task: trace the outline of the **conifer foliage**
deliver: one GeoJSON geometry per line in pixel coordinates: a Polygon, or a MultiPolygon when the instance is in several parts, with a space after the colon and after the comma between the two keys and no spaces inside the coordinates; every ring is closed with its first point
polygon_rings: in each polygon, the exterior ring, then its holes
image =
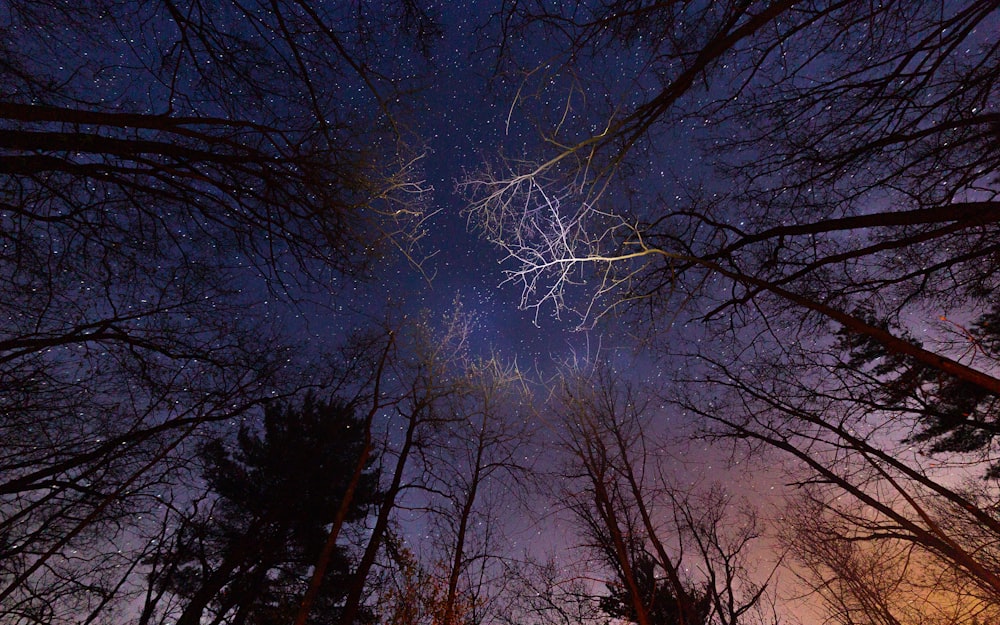
{"type": "MultiPolygon", "coordinates": [[[[640,597],[641,602],[648,607],[648,619],[652,625],[698,625],[709,622],[711,611],[711,594],[709,590],[685,589],[686,597],[677,597],[671,584],[666,580],[657,578],[658,565],[655,558],[645,553],[640,553],[635,556],[632,571],[640,597]],[[681,606],[685,606],[690,613],[687,618],[691,621],[685,621],[681,606]]],[[[600,607],[609,616],[616,619],[623,619],[632,623],[639,622],[637,611],[624,583],[618,581],[608,584],[608,594],[600,599],[600,607]]]]}
{"type": "MultiPolygon", "coordinates": [[[[227,448],[224,438],[213,439],[203,447],[204,477],[216,499],[181,532],[173,552],[174,572],[158,582],[187,601],[178,623],[199,623],[207,610],[226,622],[262,624],[290,622],[308,583],[310,571],[324,543],[365,442],[363,425],[350,406],[334,399],[324,402],[310,396],[301,405],[273,404],[266,408],[261,432],[245,426],[239,432],[235,449],[227,448]]],[[[351,561],[344,547],[339,547],[327,570],[322,593],[313,612],[314,623],[334,621],[351,575],[351,561]]],[[[379,498],[378,473],[369,465],[355,491],[346,523],[361,521],[379,498]]]]}

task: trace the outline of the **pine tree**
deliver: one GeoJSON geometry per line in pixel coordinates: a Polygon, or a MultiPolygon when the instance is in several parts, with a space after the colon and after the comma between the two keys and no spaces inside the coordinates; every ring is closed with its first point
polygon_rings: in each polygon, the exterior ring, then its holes
{"type": "MultiPolygon", "coordinates": [[[[844,331],[838,335],[840,347],[848,354],[844,367],[867,371],[881,382],[876,397],[872,398],[872,405],[882,405],[885,409],[914,414],[917,424],[909,441],[924,444],[928,453],[981,453],[991,455],[995,449],[1000,430],[1000,397],[987,389],[920,362],[904,354],[893,352],[874,339],[844,331]]],[[[994,370],[1000,348],[1000,308],[995,308],[981,316],[968,328],[956,324],[968,345],[965,357],[977,358],[988,370],[994,370]]],[[[919,346],[921,342],[899,327],[887,325],[872,317],[869,311],[856,313],[871,319],[871,323],[895,332],[909,342],[919,346]]],[[[984,477],[992,479],[1000,478],[1000,462],[991,460],[984,477]]]]}
{"type": "MultiPolygon", "coordinates": [[[[363,422],[355,416],[351,407],[335,399],[325,403],[308,396],[300,406],[273,404],[264,411],[263,431],[258,434],[248,427],[241,428],[232,451],[223,438],[216,438],[203,447],[204,477],[216,500],[209,514],[202,514],[181,532],[172,555],[176,563],[172,574],[158,582],[185,599],[186,606],[177,624],[199,623],[207,608],[213,612],[216,622],[264,625],[290,622],[308,584],[310,568],[315,564],[365,442],[363,422]]],[[[345,550],[339,549],[332,559],[311,621],[317,623],[334,622],[350,579],[352,564],[345,550]]],[[[361,521],[379,499],[378,474],[369,464],[356,491],[345,523],[361,521]]]]}
{"type": "MultiPolygon", "coordinates": [[[[693,589],[685,590],[686,597],[678,598],[674,593],[672,587],[665,579],[657,579],[656,572],[657,566],[655,560],[646,553],[638,553],[632,565],[633,573],[641,596],[639,598],[648,613],[651,625],[701,625],[707,622],[711,610],[710,593],[693,589]],[[687,606],[689,622],[685,622],[682,616],[681,604],[687,606]]],[[[638,622],[637,612],[633,598],[623,583],[608,584],[609,594],[601,599],[600,607],[607,615],[615,619],[621,619],[634,623],[638,622]]]]}

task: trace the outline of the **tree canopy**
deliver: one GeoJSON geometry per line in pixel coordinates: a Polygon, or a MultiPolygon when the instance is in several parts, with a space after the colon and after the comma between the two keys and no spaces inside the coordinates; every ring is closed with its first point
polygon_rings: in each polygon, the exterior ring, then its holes
{"type": "MultiPolygon", "coordinates": [[[[9,1],[0,5],[0,452],[0,621],[14,625],[127,623],[471,625],[575,624],[770,625],[783,621],[788,587],[816,604],[822,622],[951,625],[1000,620],[1000,186],[1000,0],[581,0],[521,0],[477,7],[474,28],[459,9],[411,0],[9,1]],[[527,371],[501,345],[482,349],[481,335],[510,336],[486,309],[507,292],[466,283],[481,311],[420,311],[396,285],[430,278],[428,239],[457,239],[452,220],[499,249],[503,274],[538,325],[565,324],[588,332],[586,350],[559,354],[527,371]],[[488,137],[477,163],[460,163],[446,140],[488,137]],[[437,181],[462,168],[455,196],[431,196],[424,163],[437,181]],[[491,77],[464,78],[464,52],[488,61],[491,77]]],[[[462,253],[436,257],[469,281],[483,278],[462,253]]]]}

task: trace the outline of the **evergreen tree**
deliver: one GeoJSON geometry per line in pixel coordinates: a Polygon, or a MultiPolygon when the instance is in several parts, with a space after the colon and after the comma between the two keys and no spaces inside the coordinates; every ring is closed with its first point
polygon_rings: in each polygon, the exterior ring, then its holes
{"type": "MultiPolygon", "coordinates": [[[[869,399],[872,406],[879,406],[888,411],[913,414],[917,424],[909,441],[925,444],[929,453],[981,453],[992,458],[1000,431],[1000,396],[989,390],[919,361],[905,354],[893,352],[883,344],[869,337],[842,331],[838,334],[839,346],[848,354],[843,367],[865,371],[880,381],[874,396],[869,399]]],[[[994,371],[1000,349],[1000,307],[981,315],[969,328],[957,324],[967,345],[963,358],[977,360],[988,371],[994,371]]],[[[855,314],[870,319],[870,323],[894,332],[918,347],[922,343],[897,325],[887,325],[874,318],[870,311],[862,310],[855,314]]],[[[1000,478],[1000,462],[991,459],[984,476],[993,479],[1000,478]]]]}
{"type": "MultiPolygon", "coordinates": [[[[159,583],[187,600],[178,624],[199,623],[207,608],[215,614],[214,622],[262,625],[290,622],[309,582],[310,568],[315,564],[365,444],[364,425],[349,406],[335,399],[325,403],[308,396],[300,407],[274,403],[265,410],[263,429],[259,434],[247,427],[241,428],[234,449],[230,450],[225,439],[216,438],[202,448],[205,480],[217,499],[209,513],[201,514],[180,533],[173,555],[175,562],[174,572],[159,583]]],[[[332,558],[311,623],[335,622],[351,576],[351,559],[341,547],[332,558]]],[[[370,463],[356,489],[345,523],[363,520],[380,496],[379,476],[370,463]]]]}
{"type": "MultiPolygon", "coordinates": [[[[632,564],[632,570],[640,595],[639,599],[647,611],[651,625],[701,625],[707,622],[711,609],[711,593],[690,589],[684,591],[687,596],[679,598],[674,594],[672,586],[664,579],[657,579],[656,573],[657,565],[655,559],[644,553],[638,553],[632,564]],[[690,617],[693,621],[685,622],[681,614],[682,602],[693,613],[690,617]]],[[[624,583],[608,584],[609,594],[601,599],[600,607],[610,617],[636,623],[638,619],[634,600],[624,583]]]]}

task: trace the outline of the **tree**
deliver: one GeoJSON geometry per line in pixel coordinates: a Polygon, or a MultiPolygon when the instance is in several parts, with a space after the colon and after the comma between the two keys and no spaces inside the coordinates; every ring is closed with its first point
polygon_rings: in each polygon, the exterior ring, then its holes
{"type": "MultiPolygon", "coordinates": [[[[979,457],[958,453],[945,455],[923,450],[910,439],[921,427],[919,418],[895,402],[882,402],[887,387],[869,372],[829,360],[825,350],[811,353],[788,343],[765,359],[758,353],[752,366],[744,361],[724,362],[716,357],[700,377],[701,391],[691,388],[678,402],[689,415],[702,419],[707,436],[739,439],[758,454],[773,449],[771,463],[787,468],[786,478],[801,494],[807,513],[790,513],[817,542],[793,541],[791,550],[814,572],[808,576],[815,583],[814,573],[823,574],[826,601],[838,589],[851,592],[832,596],[832,602],[856,603],[859,584],[854,566],[885,567],[909,596],[917,595],[926,606],[921,612],[944,611],[957,604],[988,614],[999,605],[996,546],[999,527],[996,512],[996,484],[982,481],[983,469],[994,464],[989,456],[979,457]],[[894,566],[892,557],[905,558],[906,567],[894,566]]],[[[864,605],[894,606],[901,595],[892,587],[888,595],[879,594],[888,587],[867,584],[864,605]]]]}
{"type": "Polygon", "coordinates": [[[489,359],[466,360],[459,365],[465,375],[459,390],[448,404],[449,418],[426,445],[424,475],[418,480],[426,493],[427,522],[435,538],[434,557],[439,560],[441,594],[433,621],[437,625],[474,625],[489,622],[506,609],[498,595],[506,574],[505,562],[510,556],[504,531],[504,517],[514,512],[527,491],[532,467],[525,450],[530,439],[526,422],[518,420],[519,413],[528,409],[530,399],[523,376],[514,364],[505,365],[495,356],[489,359]]]}
{"type": "MultiPolygon", "coordinates": [[[[980,453],[987,466],[983,477],[994,479],[1000,476],[1000,466],[991,454],[998,431],[998,418],[1000,414],[1000,397],[986,389],[933,367],[928,366],[905,354],[892,353],[877,341],[840,331],[838,344],[846,354],[845,367],[862,370],[880,382],[871,392],[871,402],[889,410],[906,414],[916,422],[910,441],[927,444],[928,452],[936,454],[956,453],[969,454],[980,453]]],[[[978,354],[987,362],[1000,356],[1000,327],[998,323],[998,309],[994,308],[966,328],[960,325],[956,328],[968,354],[978,354]]],[[[918,346],[920,341],[900,327],[894,327],[893,331],[918,346]]],[[[941,322],[949,323],[946,317],[941,322]]]]}
{"type": "Polygon", "coordinates": [[[849,518],[866,515],[859,505],[831,504],[814,488],[793,499],[787,518],[789,522],[784,536],[790,555],[798,564],[797,570],[806,588],[812,590],[819,610],[832,622],[847,625],[858,623],[881,623],[895,625],[914,623],[958,624],[963,623],[988,623],[996,618],[997,603],[984,597],[963,573],[918,548],[910,541],[891,538],[872,542],[849,518]]]}
{"type": "MultiPolygon", "coordinates": [[[[447,406],[461,391],[464,373],[458,365],[467,354],[470,318],[457,309],[444,317],[439,328],[426,313],[404,325],[392,343],[386,364],[386,378],[394,382],[382,388],[382,397],[376,399],[384,412],[381,416],[382,455],[387,482],[346,596],[338,624],[352,625],[364,610],[380,555],[391,550],[389,560],[399,562],[398,554],[404,551],[392,533],[394,520],[408,507],[407,496],[422,490],[421,475],[436,469],[427,460],[427,448],[437,441],[435,431],[452,419],[447,406]]],[[[404,562],[401,566],[404,573],[413,569],[404,562]]]]}
{"type": "MultiPolygon", "coordinates": [[[[307,395],[301,406],[273,404],[266,408],[260,435],[245,427],[240,430],[235,450],[230,451],[224,439],[213,439],[204,446],[205,478],[215,499],[183,529],[170,556],[179,564],[170,576],[158,578],[156,582],[187,601],[176,623],[201,623],[206,609],[210,609],[213,622],[240,623],[286,623],[296,612],[327,532],[347,492],[354,465],[365,446],[363,421],[354,414],[354,408],[336,399],[324,402],[307,395]]],[[[325,574],[314,623],[334,620],[349,586],[352,564],[344,546],[337,549],[325,574]]],[[[373,456],[352,496],[347,523],[362,522],[379,500],[379,474],[373,469],[373,456]]]]}
{"type": "MultiPolygon", "coordinates": [[[[990,343],[997,285],[997,102],[1000,50],[989,32],[1000,8],[998,2],[901,2],[588,3],[574,12],[521,4],[506,33],[528,33],[540,26],[562,43],[564,66],[577,71],[583,58],[617,66],[624,88],[601,91],[625,94],[602,110],[592,99],[579,106],[592,77],[579,70],[535,157],[499,161],[463,181],[472,221],[509,256],[508,278],[523,286],[522,306],[575,312],[584,326],[614,310],[642,321],[679,383],[677,405],[702,422],[705,435],[741,439],[753,453],[775,450],[791,458],[791,479],[802,488],[820,488],[817,507],[843,525],[824,547],[835,553],[894,553],[901,549],[934,571],[948,571],[930,597],[948,603],[948,583],[987,614],[996,605],[994,484],[963,486],[955,472],[988,475],[996,456],[997,359],[990,343]],[[701,148],[698,161],[660,160],[664,152],[679,143],[701,148]],[[571,287],[590,283],[581,301],[571,287]],[[684,326],[686,337],[660,331],[684,326]]],[[[827,559],[821,582],[850,593],[852,569],[827,559]]],[[[558,85],[558,71],[523,74],[526,94],[535,80],[558,85]]],[[[861,618],[881,619],[887,611],[873,608],[861,618]]]]}
{"type": "MultiPolygon", "coordinates": [[[[685,596],[678,598],[668,582],[657,579],[657,563],[649,554],[639,552],[634,557],[632,572],[640,604],[650,606],[649,613],[643,616],[652,624],[670,625],[687,622],[698,623],[707,623],[710,608],[709,595],[700,593],[696,590],[685,592],[685,596]],[[690,606],[691,612],[686,620],[680,610],[682,605],[690,606]]],[[[612,618],[623,619],[630,622],[640,622],[640,616],[630,592],[625,590],[624,580],[617,580],[617,583],[609,585],[609,595],[601,598],[602,609],[612,618]]]]}
{"type": "Polygon", "coordinates": [[[506,595],[508,599],[508,609],[498,622],[510,624],[541,622],[575,625],[606,623],[607,613],[600,608],[599,601],[594,595],[588,566],[583,563],[568,563],[566,559],[553,556],[541,561],[526,555],[523,562],[512,568],[512,581],[506,595]]]}
{"type": "MultiPolygon", "coordinates": [[[[710,319],[726,312],[737,315],[769,301],[792,305],[815,324],[836,323],[995,394],[1000,383],[987,372],[935,350],[919,348],[855,313],[868,304],[883,322],[952,292],[949,273],[971,310],[988,300],[998,212],[990,176],[996,169],[996,116],[990,110],[999,71],[995,43],[980,37],[996,3],[937,4],[893,2],[870,8],[851,2],[819,3],[806,9],[789,3],[685,3],[648,6],[627,2],[597,2],[570,16],[540,12],[526,23],[558,24],[570,63],[610,42],[611,53],[632,52],[648,58],[632,81],[660,86],[649,98],[613,104],[600,133],[588,135],[570,125],[575,115],[563,114],[542,147],[552,151],[539,159],[485,168],[459,185],[470,198],[469,215],[486,236],[504,249],[513,265],[507,278],[523,284],[522,306],[575,310],[585,325],[617,306],[644,304],[654,327],[675,316],[689,300],[694,314],[710,319]],[[704,168],[732,180],[732,192],[719,192],[711,180],[682,181],[644,176],[642,142],[655,154],[661,134],[701,125],[688,139],[715,141],[704,168]],[[567,301],[567,288],[591,275],[596,283],[581,307],[567,301]],[[704,287],[721,279],[732,286],[729,294],[704,287]],[[904,261],[910,255],[921,260],[918,271],[904,261]],[[640,33],[654,45],[639,44],[640,33]]],[[[581,124],[591,123],[590,112],[580,115],[581,124]]],[[[565,106],[575,112],[572,92],[565,106]]]]}
{"type": "Polygon", "coordinates": [[[308,386],[324,387],[337,374],[314,360],[322,341],[303,346],[303,334],[281,324],[310,310],[336,307],[337,288],[372,273],[376,261],[395,248],[419,264],[418,225],[427,215],[419,166],[422,147],[406,126],[406,111],[397,94],[408,89],[420,55],[396,55],[415,42],[392,25],[403,22],[433,42],[433,19],[417,2],[365,4],[350,12],[337,2],[92,2],[81,6],[14,0],[0,11],[5,31],[0,76],[0,306],[0,466],[1,604],[24,622],[53,622],[52,603],[60,619],[99,605],[126,604],[137,585],[120,585],[106,567],[110,552],[127,568],[139,561],[103,544],[113,536],[158,536],[160,516],[178,484],[191,483],[184,466],[196,440],[274,399],[289,398],[308,386]],[[372,44],[375,31],[402,44],[384,48],[372,44]]]}
{"type": "Polygon", "coordinates": [[[613,573],[606,595],[599,600],[602,608],[610,617],[623,618],[640,625],[692,625],[767,622],[765,604],[767,584],[754,581],[756,575],[771,580],[767,571],[753,570],[748,566],[749,553],[761,536],[754,513],[738,510],[729,494],[717,487],[700,492],[695,487],[681,488],[671,482],[667,467],[670,458],[655,451],[659,446],[650,432],[649,398],[599,365],[589,372],[577,372],[562,380],[553,408],[564,431],[564,478],[560,496],[579,525],[598,562],[613,573]]]}

